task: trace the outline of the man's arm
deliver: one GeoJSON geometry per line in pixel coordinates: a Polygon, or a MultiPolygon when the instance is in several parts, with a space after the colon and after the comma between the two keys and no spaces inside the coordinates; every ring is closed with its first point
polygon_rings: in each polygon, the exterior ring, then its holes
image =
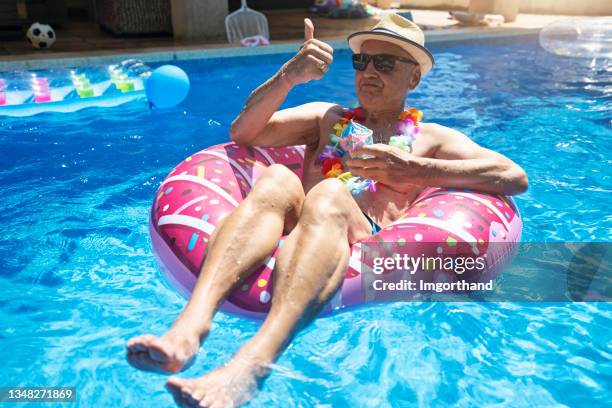
{"type": "Polygon", "coordinates": [[[427,133],[432,135],[439,143],[433,159],[422,158],[422,163],[427,180],[435,185],[442,185],[446,187],[467,188],[487,192],[508,195],[520,194],[528,189],[528,178],[526,172],[517,164],[503,155],[479,145],[464,134],[456,130],[438,124],[427,124],[427,133]]]}
{"type": "Polygon", "coordinates": [[[305,41],[298,53],[289,61],[271,78],[259,87],[250,95],[242,111],[232,124],[230,131],[230,136],[233,141],[244,145],[281,146],[318,143],[319,123],[324,114],[333,105],[319,102],[302,105],[297,107],[278,111],[291,89],[298,84],[320,79],[327,70],[333,59],[333,49],[327,44],[314,38],[314,28],[310,19],[305,19],[305,41]]]}
{"type": "MultiPolygon", "coordinates": [[[[320,123],[326,112],[335,105],[330,103],[320,102],[313,102],[291,108],[275,111],[262,127],[263,120],[255,119],[251,121],[248,119],[250,115],[243,112],[233,123],[230,133],[231,140],[243,145],[254,145],[266,147],[275,147],[295,145],[309,145],[318,144],[320,123]],[[246,127],[238,133],[238,120],[252,125],[246,127]]],[[[265,109],[264,105],[269,102],[260,103],[261,112],[265,109]]],[[[253,116],[258,112],[254,111],[253,116]]]]}
{"type": "Polygon", "coordinates": [[[432,158],[417,157],[393,146],[377,144],[369,146],[364,146],[356,150],[353,155],[369,155],[374,157],[363,159],[353,159],[348,162],[352,174],[379,181],[398,191],[410,191],[414,185],[457,188],[467,188],[495,194],[510,195],[520,194],[528,188],[528,178],[523,169],[505,156],[480,146],[458,131],[437,124],[423,124],[422,136],[431,137],[435,142],[435,152],[432,158]]]}

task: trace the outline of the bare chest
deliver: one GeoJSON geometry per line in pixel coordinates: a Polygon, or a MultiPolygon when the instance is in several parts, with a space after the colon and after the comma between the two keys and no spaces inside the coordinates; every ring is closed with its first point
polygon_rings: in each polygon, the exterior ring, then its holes
{"type": "MultiPolygon", "coordinates": [[[[422,186],[416,186],[412,191],[400,193],[383,185],[379,185],[375,193],[363,192],[355,198],[361,209],[371,215],[375,214],[377,219],[393,220],[399,218],[410,205],[422,190],[422,186]]],[[[331,143],[329,135],[333,132],[334,122],[321,127],[321,133],[319,139],[319,145],[310,147],[305,152],[303,184],[306,193],[324,178],[319,158],[324,146],[331,143]]],[[[429,140],[426,132],[422,132],[417,137],[412,146],[412,154],[421,157],[432,157],[434,150],[434,144],[429,140]]],[[[374,130],[374,142],[386,140],[395,133],[394,126],[381,126],[374,130]]],[[[346,154],[342,159],[344,164],[348,158],[346,154]]]]}

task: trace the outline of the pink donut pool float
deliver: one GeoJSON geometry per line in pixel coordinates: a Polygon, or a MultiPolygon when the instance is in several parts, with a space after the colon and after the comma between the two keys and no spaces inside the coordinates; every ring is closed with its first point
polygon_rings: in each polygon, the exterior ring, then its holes
{"type": "MultiPolygon", "coordinates": [[[[237,206],[246,196],[265,168],[274,163],[283,164],[301,177],[304,157],[303,146],[274,148],[244,147],[231,142],[207,148],[188,157],[171,171],[160,186],[153,203],[150,215],[150,231],[153,249],[166,279],[182,295],[189,297],[203,263],[208,241],[217,223],[237,206]]],[[[351,247],[351,256],[344,283],[327,306],[326,312],[381,300],[366,289],[372,277],[372,254],[363,249],[392,243],[393,252],[417,256],[429,254],[455,256],[463,249],[488,260],[479,280],[495,277],[511,258],[515,247],[520,240],[522,224],[518,209],[511,198],[468,191],[428,188],[423,191],[403,217],[374,236],[351,247]]],[[[273,294],[271,281],[276,255],[283,242],[282,236],[275,250],[253,274],[241,282],[223,305],[221,310],[255,318],[263,318],[269,309],[273,294]]]]}

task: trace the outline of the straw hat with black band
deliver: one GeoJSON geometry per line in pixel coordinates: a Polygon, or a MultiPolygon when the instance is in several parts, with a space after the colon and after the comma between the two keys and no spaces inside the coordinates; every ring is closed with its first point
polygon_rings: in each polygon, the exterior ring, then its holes
{"type": "Polygon", "coordinates": [[[424,46],[424,35],[422,30],[413,22],[394,13],[387,13],[375,27],[368,31],[361,31],[350,34],[347,39],[351,50],[355,53],[359,53],[363,42],[369,40],[387,41],[399,46],[407,52],[418,62],[423,76],[431,70],[434,64],[434,59],[432,55],[424,46]]]}

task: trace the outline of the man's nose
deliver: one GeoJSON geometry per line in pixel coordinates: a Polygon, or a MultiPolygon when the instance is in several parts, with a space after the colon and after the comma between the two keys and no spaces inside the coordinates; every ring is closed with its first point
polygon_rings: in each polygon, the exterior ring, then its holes
{"type": "Polygon", "coordinates": [[[378,71],[375,69],[373,61],[369,61],[364,71],[364,75],[367,77],[377,77],[378,75],[378,71]]]}

